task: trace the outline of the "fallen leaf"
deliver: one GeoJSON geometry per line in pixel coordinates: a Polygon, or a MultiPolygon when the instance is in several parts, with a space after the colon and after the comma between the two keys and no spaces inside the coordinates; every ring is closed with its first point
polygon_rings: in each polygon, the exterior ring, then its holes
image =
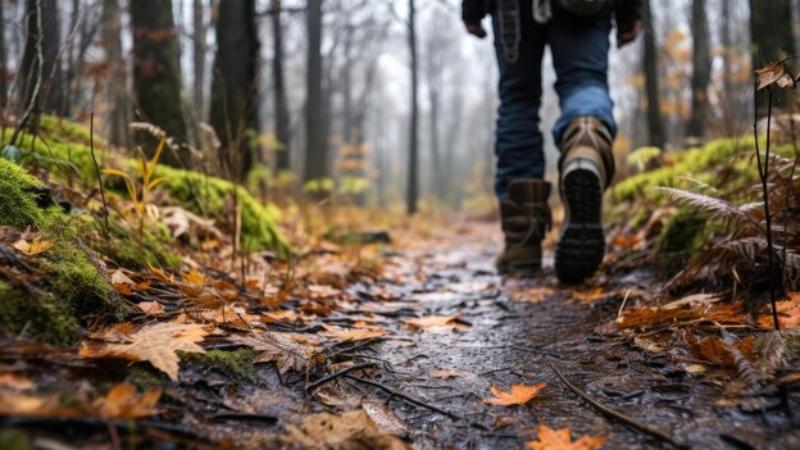
{"type": "Polygon", "coordinates": [[[151,389],[140,395],[138,394],[135,386],[126,382],[114,386],[105,397],[97,401],[95,406],[99,415],[104,418],[123,419],[135,419],[154,415],[160,413],[156,406],[161,396],[161,389],[151,389]]]}
{"type": "Polygon", "coordinates": [[[0,396],[0,416],[24,416],[29,417],[33,416],[44,417],[73,417],[83,415],[86,413],[79,408],[68,406],[63,406],[59,398],[54,395],[42,396],[13,392],[3,392],[0,396]]]}
{"type": "Polygon", "coordinates": [[[12,244],[12,247],[24,254],[28,256],[34,256],[49,250],[54,245],[54,241],[43,239],[34,239],[31,243],[23,239],[20,239],[12,244]]]}
{"type": "Polygon", "coordinates": [[[771,63],[764,67],[755,71],[757,83],[757,89],[760,90],[776,84],[779,88],[794,87],[795,81],[793,75],[789,72],[788,65],[783,62],[778,62],[776,63],[771,63]]]}
{"type": "Polygon", "coordinates": [[[111,274],[110,279],[112,285],[117,292],[122,295],[129,295],[133,293],[133,288],[137,284],[123,272],[122,269],[117,269],[111,274]]]}
{"type": "Polygon", "coordinates": [[[513,289],[509,291],[507,295],[514,300],[527,302],[529,303],[536,304],[553,295],[557,292],[554,289],[545,287],[536,287],[538,288],[520,289],[513,289]]]}
{"type": "Polygon", "coordinates": [[[572,441],[571,436],[571,430],[567,428],[556,430],[543,424],[538,427],[538,440],[526,442],[527,447],[532,450],[593,450],[602,448],[605,444],[607,440],[607,436],[583,436],[576,441],[572,441]]]}
{"type": "Polygon", "coordinates": [[[135,305],[146,315],[150,316],[157,315],[165,313],[165,309],[161,303],[154,301],[147,302],[140,302],[135,305]]]}
{"type": "Polygon", "coordinates": [[[496,397],[484,399],[485,403],[499,406],[522,405],[537,397],[539,393],[546,385],[546,383],[541,383],[531,386],[520,384],[513,384],[510,390],[506,392],[494,386],[490,387],[490,392],[496,397]]]}
{"type": "Polygon", "coordinates": [[[183,281],[188,284],[195,287],[201,287],[205,285],[205,276],[199,272],[195,270],[191,270],[191,271],[184,275],[183,281]]]}
{"type": "Polygon", "coordinates": [[[369,328],[343,328],[327,325],[323,325],[324,331],[319,334],[323,336],[336,339],[347,342],[348,341],[358,341],[372,339],[388,335],[388,331],[382,328],[377,327],[369,328]]]}
{"type": "Polygon", "coordinates": [[[136,361],[148,361],[156,368],[167,374],[173,381],[177,381],[179,366],[179,358],[176,351],[181,351],[191,353],[205,353],[204,349],[197,344],[205,338],[209,331],[205,325],[170,322],[165,322],[142,327],[128,336],[128,342],[108,342],[105,336],[119,338],[119,331],[113,327],[103,332],[94,334],[92,339],[83,341],[79,353],[82,358],[99,358],[108,357],[126,359],[136,361]]]}
{"type": "Polygon", "coordinates": [[[427,316],[405,320],[405,323],[413,329],[418,330],[431,330],[454,329],[462,329],[468,326],[465,322],[460,319],[460,315],[453,315],[451,316],[427,316]]]}
{"type": "MultiPolygon", "coordinates": [[[[787,299],[776,302],[779,323],[782,329],[793,328],[800,327],[800,292],[789,292],[787,299]]],[[[766,329],[770,329],[774,328],[774,320],[771,313],[761,315],[758,319],[759,326],[766,329]]]]}
{"type": "Polygon", "coordinates": [[[14,390],[21,391],[34,389],[36,387],[36,383],[24,376],[11,373],[0,374],[0,387],[7,388],[14,390]]]}
{"type": "Polygon", "coordinates": [[[391,410],[385,402],[373,400],[366,400],[361,405],[362,409],[378,427],[396,436],[403,436],[407,434],[407,430],[406,426],[393,410],[391,410]]]}
{"type": "Polygon", "coordinates": [[[606,296],[605,292],[603,287],[598,287],[594,289],[589,291],[572,291],[572,298],[581,302],[590,303],[595,301],[601,299],[606,296]]]}
{"type": "Polygon", "coordinates": [[[642,243],[643,239],[640,235],[620,235],[615,236],[611,241],[610,245],[615,248],[624,249],[629,249],[633,248],[642,243]]]}
{"type": "Polygon", "coordinates": [[[314,356],[320,353],[321,349],[318,345],[318,341],[315,337],[303,334],[270,332],[257,332],[244,335],[235,335],[228,337],[229,341],[245,345],[263,353],[253,361],[259,363],[274,362],[280,374],[284,374],[290,370],[301,372],[311,363],[314,356]]]}
{"type": "Polygon", "coordinates": [[[390,450],[403,450],[411,448],[407,444],[387,430],[380,426],[362,409],[345,412],[339,415],[324,413],[315,414],[304,417],[301,423],[286,425],[286,440],[299,446],[310,448],[376,448],[390,450]]]}
{"type": "Polygon", "coordinates": [[[435,378],[439,378],[444,379],[464,377],[467,375],[465,373],[453,370],[449,370],[445,369],[446,370],[433,370],[429,373],[430,377],[435,378]]]}
{"type": "Polygon", "coordinates": [[[621,328],[643,328],[677,322],[696,321],[705,320],[730,325],[739,325],[744,324],[748,321],[743,314],[739,305],[731,304],[707,304],[695,305],[685,304],[678,307],[646,307],[633,309],[623,312],[617,320],[617,325],[621,328]]]}

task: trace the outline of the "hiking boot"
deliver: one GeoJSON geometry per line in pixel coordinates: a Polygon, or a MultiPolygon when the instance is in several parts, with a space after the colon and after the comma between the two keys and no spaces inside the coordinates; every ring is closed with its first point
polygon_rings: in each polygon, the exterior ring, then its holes
{"type": "Polygon", "coordinates": [[[555,267],[558,278],[567,283],[579,282],[593,275],[603,260],[605,249],[605,240],[602,223],[602,198],[603,192],[613,178],[614,166],[613,154],[611,149],[613,137],[608,127],[595,117],[577,117],[567,129],[563,138],[563,149],[559,164],[560,175],[559,186],[560,194],[565,210],[565,221],[556,250],[555,267]]]}
{"type": "Polygon", "coordinates": [[[542,180],[529,178],[511,180],[508,187],[509,195],[508,200],[501,201],[500,208],[502,227],[505,237],[505,248],[496,261],[496,265],[500,273],[512,273],[533,274],[541,268],[541,242],[550,226],[550,211],[548,205],[548,199],[551,188],[550,184],[542,180]]]}

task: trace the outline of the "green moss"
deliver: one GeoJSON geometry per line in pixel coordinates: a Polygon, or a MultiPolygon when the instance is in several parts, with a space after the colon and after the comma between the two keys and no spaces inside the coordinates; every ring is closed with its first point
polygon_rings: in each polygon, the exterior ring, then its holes
{"type": "MultiPolygon", "coordinates": [[[[27,133],[21,132],[15,147],[21,154],[16,156],[16,160],[29,161],[39,167],[43,167],[58,177],[64,180],[77,180],[88,186],[96,186],[97,180],[94,164],[92,160],[90,148],[86,145],[45,136],[46,141],[27,133]]],[[[8,145],[12,133],[7,132],[2,138],[2,146],[8,145]]],[[[104,160],[103,150],[96,147],[96,156],[99,162],[104,160]]]]}
{"type": "Polygon", "coordinates": [[[707,221],[693,211],[684,209],[680,211],[668,220],[663,230],[656,240],[656,263],[669,273],[680,269],[694,256],[704,243],[707,229],[707,221]]]}
{"type": "MultiPolygon", "coordinates": [[[[40,119],[40,128],[44,135],[51,139],[89,145],[91,135],[89,127],[57,116],[49,115],[43,115],[40,119]]],[[[93,138],[95,149],[107,147],[107,141],[96,133],[93,138]]]]}
{"type": "MultiPolygon", "coordinates": [[[[176,169],[165,166],[159,166],[155,175],[165,178],[161,186],[169,192],[172,198],[180,202],[182,206],[198,214],[221,215],[232,209],[233,186],[231,182],[212,176],[207,177],[200,173],[176,169]]],[[[272,205],[264,205],[259,202],[242,187],[236,187],[236,194],[242,213],[242,248],[251,251],[270,250],[287,257],[290,253],[290,247],[278,228],[277,224],[280,214],[277,208],[272,205]]]]}
{"type": "Polygon", "coordinates": [[[213,350],[203,353],[192,353],[178,352],[180,357],[183,362],[221,371],[234,378],[250,381],[254,381],[255,377],[253,361],[260,352],[250,349],[240,349],[233,351],[213,350]]]}
{"type": "Polygon", "coordinates": [[[42,220],[41,209],[36,205],[35,190],[42,187],[42,182],[27,173],[24,169],[13,163],[4,159],[0,158],[0,224],[19,228],[23,228],[37,224],[42,220]]]}
{"type": "MultiPolygon", "coordinates": [[[[712,185],[718,185],[719,174],[712,170],[720,166],[734,170],[731,180],[735,185],[729,187],[744,186],[757,181],[757,168],[755,162],[746,157],[754,152],[755,142],[753,136],[736,139],[721,139],[710,142],[702,147],[689,149],[670,154],[667,162],[660,168],[635,175],[622,181],[611,188],[607,194],[613,203],[634,200],[642,195],[654,201],[662,196],[653,189],[658,186],[680,187],[680,181],[687,176],[712,185]]],[[[776,154],[791,155],[793,151],[791,144],[772,147],[776,154]]]]}
{"type": "Polygon", "coordinates": [[[27,434],[20,430],[8,429],[0,430],[0,448],[7,450],[32,450],[35,448],[27,434]]]}
{"type": "Polygon", "coordinates": [[[69,344],[74,343],[78,335],[79,327],[74,315],[68,303],[50,293],[44,292],[38,293],[35,297],[16,288],[5,282],[0,281],[0,333],[8,335],[18,335],[23,332],[27,335],[36,337],[44,342],[55,344],[69,344]]]}
{"type": "Polygon", "coordinates": [[[159,223],[147,224],[140,237],[136,230],[132,230],[130,225],[118,218],[111,218],[110,223],[111,240],[101,240],[95,243],[94,249],[111,259],[120,266],[133,269],[141,269],[150,266],[164,268],[174,272],[179,269],[183,260],[181,256],[173,252],[171,248],[172,240],[169,231],[165,225],[159,223]]]}

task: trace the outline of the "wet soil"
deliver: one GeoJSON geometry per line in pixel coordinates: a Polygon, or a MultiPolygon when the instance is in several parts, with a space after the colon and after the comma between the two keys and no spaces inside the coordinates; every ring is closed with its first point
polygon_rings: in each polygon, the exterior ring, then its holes
{"type": "MultiPolygon", "coordinates": [[[[757,448],[800,449],[800,420],[790,412],[800,411],[797,393],[788,393],[788,406],[775,394],[767,406],[752,412],[726,405],[726,383],[736,375],[713,368],[703,372],[689,371],[687,362],[672,358],[668,352],[642,348],[612,324],[624,298],[616,293],[586,302],[575,298],[574,293],[600,288],[610,293],[622,288],[652,290],[658,281],[643,271],[624,274],[602,273],[582,286],[559,286],[548,257],[541,277],[525,280],[498,276],[491,263],[499,244],[494,224],[470,223],[453,230],[431,231],[430,236],[400,251],[386,251],[386,281],[352,285],[350,291],[356,301],[327,320],[345,325],[350,317],[373,316],[392,332],[388,337],[330,348],[329,363],[344,362],[365,367],[333,378],[307,393],[303,387],[334,371],[279,375],[272,364],[258,365],[253,379],[247,380],[207,368],[190,367],[181,371],[181,383],[165,392],[165,412],[158,419],[135,424],[116,423],[123,442],[148,448],[218,447],[221,443],[244,448],[275,448],[287,444],[280,439],[286,425],[318,411],[342,412],[370,401],[400,418],[396,433],[417,448],[515,449],[536,438],[537,425],[571,429],[573,435],[608,435],[607,448],[672,448],[669,444],[604,415],[580,397],[555,375],[554,367],[591,398],[672,437],[678,444],[701,449],[757,448]],[[491,385],[506,389],[516,383],[528,385],[547,383],[539,396],[523,406],[500,407],[485,403],[491,385]],[[457,329],[413,330],[404,321],[429,315],[443,316],[458,315],[462,323],[457,329]],[[432,371],[451,371],[452,378],[433,378],[432,371]]],[[[21,420],[3,425],[37,431],[38,436],[58,442],[108,443],[108,424],[76,421],[36,423],[21,420]]],[[[67,356],[54,369],[51,357],[52,384],[85,382],[86,363],[67,356]]],[[[28,358],[18,363],[32,368],[41,362],[28,358]]],[[[108,368],[107,378],[118,378],[120,373],[108,368]]]]}

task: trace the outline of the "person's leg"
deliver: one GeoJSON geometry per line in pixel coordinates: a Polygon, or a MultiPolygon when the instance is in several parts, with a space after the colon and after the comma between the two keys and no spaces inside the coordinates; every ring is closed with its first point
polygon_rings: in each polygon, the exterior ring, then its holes
{"type": "Polygon", "coordinates": [[[556,273],[562,281],[571,282],[580,281],[592,275],[602,262],[605,250],[605,241],[602,224],[602,192],[613,176],[614,164],[611,148],[616,128],[613,116],[613,104],[610,98],[607,79],[609,42],[611,23],[610,13],[592,22],[581,21],[558,11],[548,30],[548,41],[551,46],[557,78],[556,89],[559,95],[562,115],[554,127],[554,136],[562,153],[559,163],[559,191],[565,208],[565,220],[556,250],[555,261],[556,273]]]}
{"type": "Polygon", "coordinates": [[[549,211],[547,201],[551,186],[542,180],[544,173],[543,137],[539,127],[539,111],[541,95],[541,65],[545,35],[545,28],[533,22],[530,0],[497,0],[497,10],[493,15],[495,45],[500,72],[499,88],[500,104],[497,117],[495,151],[497,158],[495,188],[500,204],[500,211],[505,241],[505,247],[495,263],[501,272],[534,273],[541,267],[541,242],[549,223],[549,211]]]}
{"type": "Polygon", "coordinates": [[[545,29],[532,21],[530,0],[505,0],[496,2],[498,8],[517,7],[516,20],[505,19],[501,11],[495,11],[492,17],[495,46],[499,70],[499,105],[496,126],[495,154],[497,158],[495,182],[495,192],[501,201],[508,199],[508,185],[513,179],[528,178],[542,179],[544,172],[543,137],[539,127],[539,111],[542,93],[541,80],[541,64],[544,46],[545,29]]]}

